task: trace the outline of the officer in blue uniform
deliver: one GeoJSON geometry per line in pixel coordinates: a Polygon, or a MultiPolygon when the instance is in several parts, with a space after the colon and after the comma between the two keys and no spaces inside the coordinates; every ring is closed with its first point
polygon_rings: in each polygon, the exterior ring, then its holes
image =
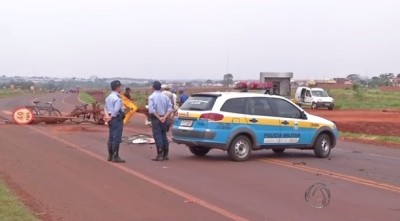
{"type": "Polygon", "coordinates": [[[148,104],[149,114],[151,120],[153,136],[154,137],[157,149],[157,156],[152,160],[157,161],[169,160],[168,154],[169,152],[169,142],[167,136],[167,132],[169,127],[170,121],[169,117],[173,110],[171,99],[167,96],[161,92],[161,84],[159,81],[155,81],[153,84],[154,93],[150,95],[148,104]]]}
{"type": "Polygon", "coordinates": [[[122,100],[120,95],[121,91],[121,82],[117,80],[111,82],[111,87],[112,91],[110,95],[106,98],[105,103],[105,109],[107,113],[108,117],[109,134],[108,145],[108,150],[109,154],[108,161],[115,163],[125,163],[125,160],[122,160],[119,156],[119,149],[122,137],[123,127],[123,120],[125,116],[125,112],[124,112],[122,100]]]}

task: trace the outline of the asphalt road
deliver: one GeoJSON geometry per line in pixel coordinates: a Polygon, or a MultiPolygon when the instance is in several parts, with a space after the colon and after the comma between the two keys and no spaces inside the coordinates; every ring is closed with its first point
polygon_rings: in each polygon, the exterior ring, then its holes
{"type": "MultiPolygon", "coordinates": [[[[121,156],[127,160],[127,164],[112,164],[105,161],[106,151],[107,126],[90,125],[68,125],[31,125],[27,126],[7,125],[0,125],[0,174],[6,182],[35,213],[41,220],[241,220],[321,220],[325,221],[350,220],[371,220],[400,221],[400,149],[346,142],[340,141],[329,159],[316,159],[311,151],[303,151],[291,150],[279,155],[266,151],[253,152],[253,156],[249,161],[239,163],[230,161],[224,151],[212,151],[205,157],[195,157],[182,145],[171,144],[171,160],[167,162],[154,162],[150,160],[155,154],[154,145],[122,145],[121,156]],[[305,191],[315,183],[323,183],[330,191],[330,204],[320,209],[312,207],[305,199],[305,191]]],[[[74,95],[59,94],[42,95],[37,100],[46,101],[57,98],[56,107],[67,113],[78,103],[74,95]]],[[[7,117],[17,107],[30,103],[35,96],[24,97],[0,100],[0,116],[7,117]]],[[[150,134],[150,129],[144,126],[144,117],[138,114],[125,129],[124,136],[139,134],[150,134]]]]}

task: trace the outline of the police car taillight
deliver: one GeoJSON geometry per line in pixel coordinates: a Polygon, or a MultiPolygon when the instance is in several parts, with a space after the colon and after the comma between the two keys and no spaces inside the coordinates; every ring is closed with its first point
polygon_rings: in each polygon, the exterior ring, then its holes
{"type": "Polygon", "coordinates": [[[206,114],[202,114],[200,117],[200,119],[215,121],[221,121],[224,117],[224,115],[216,113],[204,113],[206,114]]]}

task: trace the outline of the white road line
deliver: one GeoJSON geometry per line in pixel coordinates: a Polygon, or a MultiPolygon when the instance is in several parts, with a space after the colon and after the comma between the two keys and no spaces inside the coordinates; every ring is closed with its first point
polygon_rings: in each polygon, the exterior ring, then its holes
{"type": "MultiPolygon", "coordinates": [[[[138,171],[123,165],[110,163],[109,165],[117,168],[127,173],[150,183],[160,188],[170,192],[184,199],[198,204],[198,205],[210,210],[216,213],[234,221],[249,221],[249,219],[243,217],[228,210],[222,208],[212,203],[197,197],[160,181],[156,179],[150,177],[138,171]]],[[[66,140],[59,137],[54,136],[40,129],[36,128],[32,126],[27,126],[37,132],[55,140],[73,148],[98,160],[105,162],[104,158],[96,153],[95,153],[76,144],[66,140]]]]}
{"type": "Polygon", "coordinates": [[[10,115],[12,114],[12,112],[7,110],[5,110],[1,111],[5,114],[10,115]]]}
{"type": "Polygon", "coordinates": [[[391,159],[400,160],[400,157],[396,157],[388,156],[377,154],[366,153],[362,152],[362,154],[373,156],[382,158],[386,158],[391,159]]]}
{"type": "Polygon", "coordinates": [[[56,95],[52,94],[48,94],[46,95],[34,98],[29,101],[30,104],[34,105],[34,103],[32,102],[36,101],[41,100],[48,97],[53,97],[56,95]]]}
{"type": "Polygon", "coordinates": [[[333,149],[338,149],[338,150],[347,152],[352,153],[358,153],[371,156],[382,158],[392,159],[396,160],[400,160],[400,157],[389,156],[378,154],[369,153],[361,151],[351,150],[344,149],[342,148],[335,148],[333,149]]]}
{"type": "Polygon", "coordinates": [[[76,106],[73,104],[71,104],[67,102],[65,102],[65,99],[70,97],[71,96],[75,94],[70,94],[72,95],[69,95],[65,97],[61,100],[63,104],[71,105],[72,106],[76,106]]]}

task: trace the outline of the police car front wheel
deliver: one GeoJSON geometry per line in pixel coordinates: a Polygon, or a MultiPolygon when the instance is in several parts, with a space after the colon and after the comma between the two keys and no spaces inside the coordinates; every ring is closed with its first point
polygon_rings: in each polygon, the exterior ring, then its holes
{"type": "Polygon", "coordinates": [[[319,135],[315,143],[314,148],[314,152],[316,157],[321,158],[325,158],[329,157],[331,149],[331,138],[326,134],[323,134],[319,135]]]}
{"type": "Polygon", "coordinates": [[[252,144],[249,138],[243,135],[240,135],[234,139],[230,145],[228,150],[228,154],[231,159],[235,161],[243,161],[247,160],[250,156],[252,148],[252,144]]]}

